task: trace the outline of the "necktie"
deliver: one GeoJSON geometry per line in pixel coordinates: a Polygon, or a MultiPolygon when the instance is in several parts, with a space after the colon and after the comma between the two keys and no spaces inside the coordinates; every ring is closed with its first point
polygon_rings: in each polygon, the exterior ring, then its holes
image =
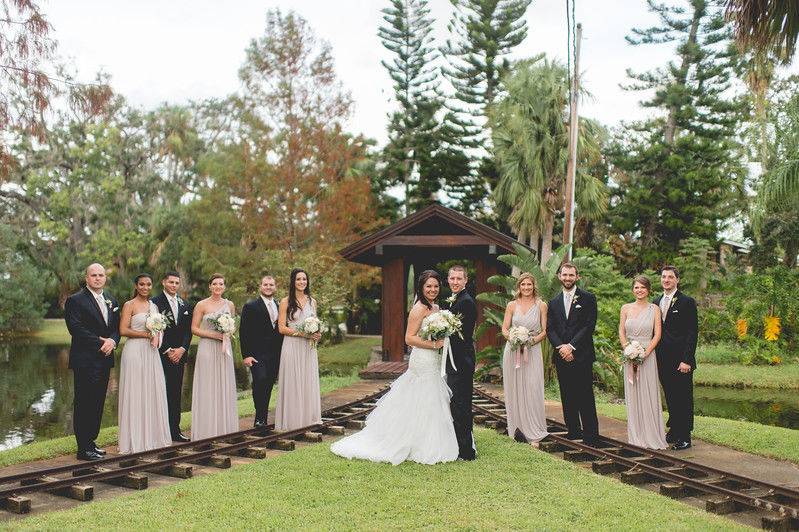
{"type": "Polygon", "coordinates": [[[268,299],[267,302],[267,307],[271,322],[274,324],[276,320],[276,311],[274,301],[273,299],[268,299]]]}
{"type": "Polygon", "coordinates": [[[175,324],[177,325],[178,321],[178,306],[176,301],[174,297],[168,296],[167,298],[172,312],[175,324]]]}
{"type": "Polygon", "coordinates": [[[667,295],[664,294],[663,298],[661,300],[661,317],[663,322],[665,322],[671,298],[671,296],[667,295]]]}
{"type": "Polygon", "coordinates": [[[565,313],[568,320],[572,299],[572,294],[567,292],[565,293],[564,294],[564,303],[565,313]]]}
{"type": "Polygon", "coordinates": [[[108,308],[102,295],[103,294],[95,296],[98,304],[105,324],[108,325],[108,308]]]}

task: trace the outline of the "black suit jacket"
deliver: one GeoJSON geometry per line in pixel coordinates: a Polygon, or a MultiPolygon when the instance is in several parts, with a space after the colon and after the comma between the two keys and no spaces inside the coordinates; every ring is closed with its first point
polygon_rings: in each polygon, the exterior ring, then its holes
{"type": "MultiPolygon", "coordinates": [[[[656,353],[659,359],[669,363],[673,363],[675,367],[681,362],[685,362],[695,369],[696,365],[695,353],[697,344],[698,330],[698,319],[697,306],[694,299],[677,290],[672,299],[662,327],[662,337],[656,349],[656,353]]],[[[653,301],[659,306],[662,298],[662,294],[653,301]]]]}
{"type": "Polygon", "coordinates": [[[456,301],[448,308],[452,313],[461,315],[462,325],[462,338],[457,334],[451,335],[450,340],[453,352],[453,358],[458,371],[453,368],[451,363],[448,360],[445,371],[449,374],[454,374],[463,371],[474,371],[475,363],[475,347],[473,337],[475,327],[477,319],[477,306],[474,300],[465,288],[464,289],[459,292],[456,301]]]}
{"type": "Polygon", "coordinates": [[[104,300],[111,302],[107,305],[109,322],[106,326],[99,306],[93,294],[87,287],[68,297],[64,308],[66,325],[72,338],[69,357],[69,368],[109,368],[114,366],[114,354],[107,356],[99,350],[103,342],[100,337],[113,339],[118,346],[120,340],[119,324],[120,320],[120,310],[118,302],[107,292],[102,293],[104,300]]]}
{"type": "Polygon", "coordinates": [[[265,361],[278,361],[283,341],[283,337],[278,330],[278,326],[273,324],[263,300],[260,296],[248,302],[242,308],[240,324],[240,336],[242,356],[245,358],[251,356],[260,362],[265,361]]]}
{"type": "MultiPolygon", "coordinates": [[[[183,347],[186,352],[177,364],[185,364],[187,359],[192,337],[191,326],[193,307],[183,300],[178,299],[178,309],[177,326],[172,319],[170,324],[164,332],[163,342],[158,352],[165,357],[167,349],[183,347]]],[[[160,313],[171,315],[172,310],[165,294],[163,292],[151,300],[156,305],[160,313]]]]}
{"type": "MultiPolygon", "coordinates": [[[[562,291],[548,303],[547,336],[554,349],[563,344],[571,344],[574,348],[573,356],[577,362],[592,362],[596,359],[593,338],[597,317],[597,304],[595,296],[591,293],[577,287],[573,298],[569,315],[567,320],[564,304],[564,299],[562,291]]],[[[556,364],[566,364],[557,352],[554,358],[556,364]]]]}

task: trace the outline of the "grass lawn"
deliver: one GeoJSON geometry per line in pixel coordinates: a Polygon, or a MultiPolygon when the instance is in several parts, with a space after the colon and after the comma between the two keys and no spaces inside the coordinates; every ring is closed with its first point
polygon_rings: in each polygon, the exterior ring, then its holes
{"type": "MultiPolygon", "coordinates": [[[[77,446],[73,435],[33,443],[12,449],[0,452],[0,467],[26,462],[51,458],[62,455],[76,453],[77,446]]],[[[360,379],[354,371],[349,375],[325,375],[320,378],[321,393],[324,394],[352,384],[360,379]]],[[[96,442],[101,447],[115,444],[118,440],[118,426],[102,428],[96,442]]],[[[254,415],[254,405],[249,391],[244,391],[240,396],[238,403],[238,410],[240,418],[254,415]]],[[[183,412],[181,418],[181,428],[186,429],[190,428],[191,412],[183,412]]],[[[275,388],[270,404],[274,405],[277,391],[275,388]]]]}
{"type": "Polygon", "coordinates": [[[319,350],[319,362],[320,368],[323,373],[331,373],[348,375],[355,369],[360,369],[366,366],[369,360],[372,347],[381,346],[381,338],[377,336],[373,337],[365,337],[349,338],[340,344],[321,347],[319,350]]]}
{"type": "Polygon", "coordinates": [[[63,319],[44,319],[42,328],[28,335],[20,338],[29,339],[35,343],[61,345],[69,344],[71,340],[70,336],[63,319]]]}
{"type": "Polygon", "coordinates": [[[370,529],[510,529],[651,530],[656,518],[671,530],[718,530],[743,529],[735,523],[661,496],[595,474],[486,429],[477,429],[475,433],[479,460],[426,466],[408,463],[398,466],[346,460],[330,454],[327,443],[309,446],[284,455],[183,481],[175,485],[94,502],[65,511],[31,517],[13,524],[14,528],[35,529],[119,528],[142,529],[180,528],[203,529],[370,529]]]}
{"type": "Polygon", "coordinates": [[[799,363],[782,364],[775,366],[748,366],[728,364],[712,364],[700,362],[694,377],[694,383],[698,385],[743,388],[766,388],[790,390],[799,389],[799,363]]]}

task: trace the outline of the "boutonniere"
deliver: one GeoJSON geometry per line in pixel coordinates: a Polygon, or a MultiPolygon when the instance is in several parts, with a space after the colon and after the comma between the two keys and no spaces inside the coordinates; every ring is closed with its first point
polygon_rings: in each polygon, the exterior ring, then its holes
{"type": "Polygon", "coordinates": [[[104,299],[106,306],[111,307],[112,305],[112,301],[109,299],[104,299]]]}
{"type": "Polygon", "coordinates": [[[579,296],[576,292],[574,296],[572,299],[572,305],[577,307],[581,307],[577,304],[579,297],[579,296]]]}
{"type": "Polygon", "coordinates": [[[670,303],[669,308],[673,307],[677,300],[677,296],[673,297],[670,303]]]}
{"type": "Polygon", "coordinates": [[[178,296],[176,299],[178,305],[184,305],[184,301],[178,296]]]}
{"type": "Polygon", "coordinates": [[[457,298],[457,294],[453,293],[448,298],[447,297],[445,301],[450,305],[454,304],[457,298]]]}

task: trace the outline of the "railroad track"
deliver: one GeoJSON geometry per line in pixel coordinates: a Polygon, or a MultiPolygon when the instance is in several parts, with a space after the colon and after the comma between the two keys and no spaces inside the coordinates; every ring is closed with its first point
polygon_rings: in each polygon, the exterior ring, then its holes
{"type": "MultiPolygon", "coordinates": [[[[565,437],[567,430],[564,424],[549,418],[547,422],[550,435],[539,444],[542,450],[552,453],[562,453],[566,461],[590,463],[593,471],[600,474],[617,476],[623,482],[655,490],[666,496],[677,499],[693,499],[694,503],[704,501],[704,507],[709,512],[729,516],[747,524],[759,524],[763,529],[780,530],[799,530],[799,490],[760,481],[679,458],[666,453],[640,447],[601,435],[596,446],[585,445],[581,440],[570,440],[565,437]]],[[[505,433],[507,421],[504,402],[479,388],[475,388],[473,407],[475,423],[484,424],[505,433]]]]}
{"type": "Polygon", "coordinates": [[[387,391],[387,387],[361,399],[323,411],[321,423],[286,432],[274,432],[274,426],[249,429],[214,437],[133,454],[111,456],[99,461],[82,462],[17,474],[0,478],[0,507],[12,513],[25,514],[31,511],[32,504],[31,497],[45,493],[62,496],[81,501],[93,500],[96,483],[110,484],[138,490],[147,489],[149,474],[183,478],[191,478],[196,464],[216,468],[231,468],[231,455],[255,459],[266,458],[268,449],[288,452],[294,449],[296,441],[319,442],[324,434],[344,434],[345,428],[354,429],[362,428],[366,415],[374,409],[376,401],[387,391]]]}

